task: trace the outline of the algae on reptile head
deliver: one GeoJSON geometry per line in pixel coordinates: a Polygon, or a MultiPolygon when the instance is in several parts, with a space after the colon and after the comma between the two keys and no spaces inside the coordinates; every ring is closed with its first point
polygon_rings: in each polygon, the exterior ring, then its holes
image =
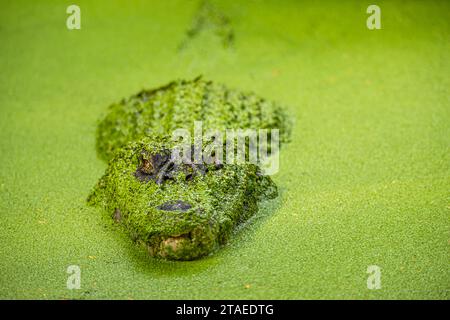
{"type": "Polygon", "coordinates": [[[170,151],[175,147],[168,137],[160,136],[151,136],[129,144],[120,150],[110,162],[106,173],[100,180],[89,198],[89,203],[99,206],[109,213],[126,228],[133,238],[147,247],[151,255],[176,260],[190,260],[209,254],[226,242],[235,226],[244,221],[258,210],[258,201],[264,198],[274,198],[277,193],[276,188],[269,177],[259,175],[258,167],[251,164],[235,165],[182,163],[178,164],[171,162],[170,151]]]}
{"type": "MultiPolygon", "coordinates": [[[[280,106],[250,93],[244,93],[229,89],[222,85],[197,78],[191,81],[175,81],[157,89],[143,91],[110,106],[108,114],[99,124],[97,132],[97,150],[100,157],[109,161],[108,168],[89,198],[89,203],[99,206],[125,227],[134,239],[147,246],[151,255],[176,260],[190,260],[209,254],[228,239],[235,226],[257,212],[259,200],[276,196],[276,188],[271,179],[260,174],[260,168],[254,164],[223,164],[221,159],[208,164],[187,161],[182,163],[174,162],[170,155],[177,145],[170,138],[173,131],[181,128],[191,130],[194,121],[202,121],[205,129],[223,130],[230,129],[267,129],[270,133],[270,129],[280,129],[280,143],[288,140],[290,126],[287,117],[280,106]]],[[[193,141],[188,141],[188,148],[194,148],[193,141]]],[[[206,146],[202,146],[200,151],[205,152],[206,146]]]]}
{"type": "Polygon", "coordinates": [[[191,129],[195,121],[202,121],[205,129],[223,130],[228,129],[280,129],[280,143],[288,141],[290,130],[290,123],[286,114],[281,106],[251,93],[242,92],[229,89],[223,85],[204,80],[199,77],[190,81],[181,80],[172,82],[160,88],[149,90],[144,90],[130,97],[110,106],[107,114],[99,124],[97,131],[97,150],[99,157],[105,160],[109,160],[117,150],[128,142],[136,140],[150,134],[169,134],[178,128],[191,129]]]}

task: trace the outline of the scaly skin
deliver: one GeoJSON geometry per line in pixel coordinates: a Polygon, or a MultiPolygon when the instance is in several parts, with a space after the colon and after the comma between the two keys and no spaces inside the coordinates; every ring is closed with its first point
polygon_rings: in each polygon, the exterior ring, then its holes
{"type": "Polygon", "coordinates": [[[107,161],[112,158],[115,152],[127,143],[151,134],[169,135],[176,129],[182,128],[191,130],[195,121],[203,121],[203,130],[212,129],[222,130],[229,129],[280,129],[280,143],[288,141],[290,130],[290,124],[281,106],[250,93],[244,93],[229,89],[222,85],[198,78],[191,81],[176,81],[158,89],[144,90],[139,93],[110,106],[107,114],[98,126],[97,135],[97,150],[99,157],[107,161]]]}
{"type": "Polygon", "coordinates": [[[151,255],[174,260],[191,260],[207,255],[226,242],[236,225],[244,221],[258,210],[258,201],[263,198],[274,198],[277,194],[276,187],[269,177],[259,175],[257,166],[251,164],[235,165],[206,165],[197,170],[187,163],[172,167],[164,179],[158,180],[158,167],[154,162],[155,156],[160,159],[175,145],[168,139],[154,136],[144,138],[137,142],[132,142],[120,150],[109,164],[105,174],[100,180],[88,200],[90,204],[103,208],[125,227],[134,239],[147,246],[151,255]]]}
{"type": "Polygon", "coordinates": [[[199,164],[191,163],[175,164],[170,162],[170,153],[176,144],[169,138],[172,131],[179,128],[192,129],[194,121],[203,121],[203,129],[280,129],[280,142],[288,141],[289,123],[281,107],[249,93],[241,93],[198,78],[191,81],[176,81],[158,89],[143,91],[110,107],[107,115],[99,124],[97,132],[97,150],[100,157],[109,161],[108,168],[89,197],[88,202],[103,209],[126,228],[133,239],[146,246],[151,255],[172,260],[192,260],[209,254],[226,242],[235,227],[257,212],[259,200],[276,197],[277,189],[269,177],[261,176],[258,166],[251,164],[199,164]]]}

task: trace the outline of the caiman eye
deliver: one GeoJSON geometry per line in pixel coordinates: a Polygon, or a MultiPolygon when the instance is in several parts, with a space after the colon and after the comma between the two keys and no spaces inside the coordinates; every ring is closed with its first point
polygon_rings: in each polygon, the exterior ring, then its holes
{"type": "Polygon", "coordinates": [[[153,172],[153,167],[150,161],[146,159],[143,159],[140,169],[143,173],[150,174],[153,172]]]}
{"type": "Polygon", "coordinates": [[[134,174],[137,179],[141,181],[146,182],[153,178],[153,174],[154,168],[150,160],[146,159],[142,159],[136,170],[134,174]]]}

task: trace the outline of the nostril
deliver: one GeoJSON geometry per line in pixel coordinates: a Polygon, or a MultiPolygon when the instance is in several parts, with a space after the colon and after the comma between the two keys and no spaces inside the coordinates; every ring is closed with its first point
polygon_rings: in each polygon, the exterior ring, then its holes
{"type": "Polygon", "coordinates": [[[176,200],[172,201],[168,201],[157,207],[157,209],[165,211],[186,211],[193,207],[192,206],[192,205],[187,202],[180,200],[176,200]]]}

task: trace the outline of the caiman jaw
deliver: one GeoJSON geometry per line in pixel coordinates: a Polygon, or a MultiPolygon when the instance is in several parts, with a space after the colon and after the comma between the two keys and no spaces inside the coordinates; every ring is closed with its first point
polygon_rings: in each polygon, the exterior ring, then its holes
{"type": "Polygon", "coordinates": [[[153,246],[148,245],[148,250],[150,255],[172,260],[192,260],[206,255],[212,251],[218,244],[217,232],[213,229],[201,227],[198,227],[189,232],[178,235],[173,235],[165,237],[160,240],[153,246]]]}

